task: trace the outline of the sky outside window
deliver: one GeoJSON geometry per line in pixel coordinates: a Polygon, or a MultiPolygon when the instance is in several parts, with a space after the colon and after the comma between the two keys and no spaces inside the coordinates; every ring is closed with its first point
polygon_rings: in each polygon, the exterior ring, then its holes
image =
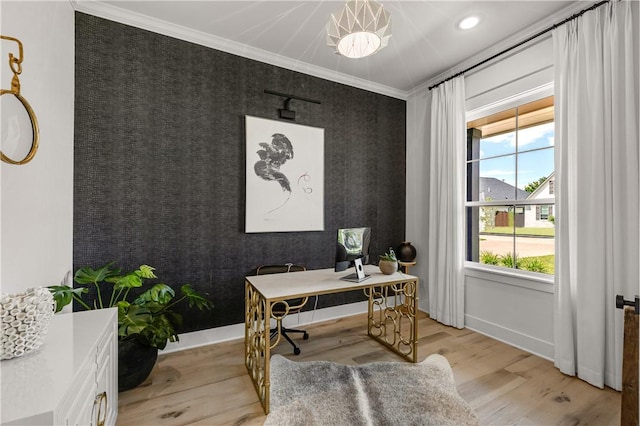
{"type": "MultiPolygon", "coordinates": [[[[546,149],[529,153],[525,156],[525,151],[554,147],[554,123],[550,122],[537,126],[530,127],[526,129],[518,130],[517,151],[521,153],[518,157],[518,178],[517,187],[523,189],[529,183],[543,177],[548,177],[553,171],[553,149],[546,149]]],[[[494,177],[516,187],[515,171],[515,156],[509,155],[503,157],[491,158],[492,157],[516,152],[516,132],[509,132],[480,140],[480,158],[488,158],[481,161],[480,170],[480,177],[494,177]]]]}

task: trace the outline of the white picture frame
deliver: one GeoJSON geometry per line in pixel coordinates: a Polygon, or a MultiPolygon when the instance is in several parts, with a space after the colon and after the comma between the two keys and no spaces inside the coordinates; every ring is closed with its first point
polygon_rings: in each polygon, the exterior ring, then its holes
{"type": "Polygon", "coordinates": [[[245,116],[246,144],[246,200],[245,233],[324,231],[324,129],[320,128],[249,116],[245,116]]]}

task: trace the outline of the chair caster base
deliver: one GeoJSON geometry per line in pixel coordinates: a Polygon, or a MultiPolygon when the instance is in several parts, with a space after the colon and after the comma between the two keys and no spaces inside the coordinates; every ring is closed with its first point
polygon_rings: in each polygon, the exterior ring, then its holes
{"type": "Polygon", "coordinates": [[[301,352],[301,350],[297,347],[295,348],[294,349],[294,355],[299,355],[301,352]]]}

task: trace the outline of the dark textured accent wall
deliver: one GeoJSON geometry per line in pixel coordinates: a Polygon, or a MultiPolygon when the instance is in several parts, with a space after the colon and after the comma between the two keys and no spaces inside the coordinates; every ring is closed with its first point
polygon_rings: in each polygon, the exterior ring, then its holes
{"type": "MultiPolygon", "coordinates": [[[[373,261],[390,246],[396,247],[405,237],[405,101],[303,74],[81,13],[76,13],[74,200],[74,267],[99,266],[111,260],[128,269],[144,263],[154,266],[163,282],[174,285],[190,283],[198,290],[209,294],[217,307],[210,312],[179,310],[184,316],[183,332],[244,322],[244,277],[261,264],[293,262],[306,265],[310,269],[333,267],[336,230],[341,227],[371,226],[373,261]],[[325,128],[325,232],[311,232],[248,234],[244,233],[245,203],[245,115],[276,119],[284,99],[265,94],[266,89],[319,100],[320,105],[292,100],[291,106],[297,113],[296,123],[325,128]]],[[[361,291],[320,297],[318,308],[364,300],[361,291]]]]}

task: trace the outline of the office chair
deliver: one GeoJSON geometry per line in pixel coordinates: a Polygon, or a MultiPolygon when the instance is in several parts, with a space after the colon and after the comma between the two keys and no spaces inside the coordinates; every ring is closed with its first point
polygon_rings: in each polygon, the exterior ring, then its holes
{"type": "MultiPolygon", "coordinates": [[[[300,355],[300,349],[289,336],[288,333],[302,333],[304,341],[309,338],[309,334],[305,330],[291,329],[281,325],[282,317],[285,313],[285,307],[279,303],[274,303],[272,313],[278,322],[278,327],[271,331],[270,339],[274,339],[277,335],[279,326],[282,335],[293,347],[294,355],[300,355]]],[[[258,267],[256,274],[259,275],[305,271],[305,267],[301,265],[294,265],[295,264],[266,265],[258,267]]],[[[309,297],[287,300],[286,301],[290,308],[287,315],[299,313],[307,302],[309,297]]]]}

